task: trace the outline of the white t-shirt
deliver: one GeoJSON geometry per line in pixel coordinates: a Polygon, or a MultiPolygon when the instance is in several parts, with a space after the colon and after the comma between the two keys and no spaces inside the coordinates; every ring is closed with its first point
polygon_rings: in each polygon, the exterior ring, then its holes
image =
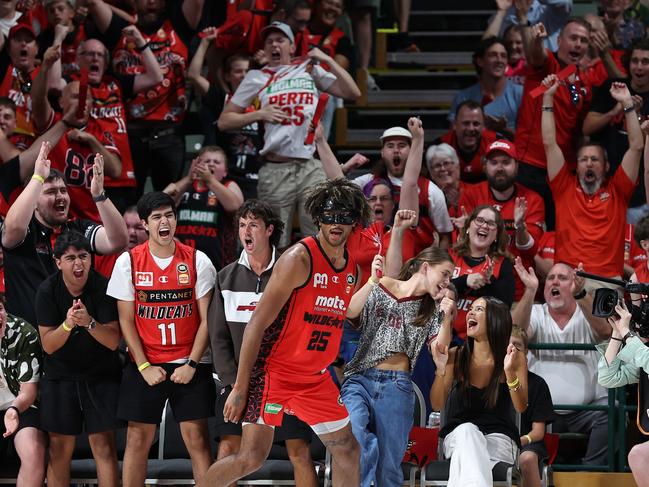
{"type": "MultiPolygon", "coordinates": [[[[117,258],[107,289],[107,295],[123,301],[135,301],[135,292],[132,280],[131,265],[131,260],[128,252],[124,252],[117,258]]],[[[195,293],[197,300],[204,296],[214,287],[216,278],[216,270],[208,257],[202,251],[196,250],[196,267],[197,279],[195,287],[195,293]]],[[[156,263],[161,269],[165,269],[173,260],[173,256],[166,258],[159,258],[152,254],[156,263]]]]}
{"type": "Polygon", "coordinates": [[[4,411],[10,406],[11,406],[16,397],[11,391],[8,386],[1,364],[0,365],[0,411],[4,411]]]}
{"type": "Polygon", "coordinates": [[[261,108],[271,104],[277,105],[292,119],[285,123],[264,123],[264,146],[259,153],[263,155],[270,152],[285,157],[300,159],[311,159],[315,150],[315,144],[305,145],[304,141],[307,136],[310,123],[314,116],[318,100],[319,91],[325,91],[337,80],[336,76],[317,65],[312,65],[310,59],[301,63],[249,71],[232,97],[231,102],[243,109],[251,105],[254,99],[258,96],[261,108]]]}
{"type": "MultiPolygon", "coordinates": [[[[444,193],[432,180],[428,186],[428,207],[429,215],[435,227],[439,233],[449,233],[453,231],[453,226],[449,216],[444,193]]],[[[374,178],[374,174],[368,173],[353,179],[354,183],[363,188],[374,178]]],[[[402,178],[389,175],[390,182],[397,188],[401,188],[402,184],[402,178]]]]}
{"type": "MultiPolygon", "coordinates": [[[[607,392],[597,381],[599,355],[597,351],[571,350],[532,350],[529,365],[529,370],[543,377],[549,386],[554,404],[588,404],[603,400],[607,397],[607,392]]],[[[588,343],[593,344],[597,342],[597,338],[579,306],[562,331],[549,313],[548,304],[535,304],[532,308],[530,323],[528,333],[530,342],[539,343],[588,343]]]]}

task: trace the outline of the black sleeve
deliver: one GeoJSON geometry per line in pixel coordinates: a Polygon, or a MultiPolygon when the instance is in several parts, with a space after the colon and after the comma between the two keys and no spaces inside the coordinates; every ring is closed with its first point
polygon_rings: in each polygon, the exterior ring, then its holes
{"type": "Polygon", "coordinates": [[[95,239],[97,231],[103,226],[95,222],[88,220],[80,219],[76,219],[70,222],[69,221],[67,228],[70,230],[74,230],[82,234],[86,237],[90,243],[93,252],[96,252],[95,243],[95,239]]]}
{"type": "MultiPolygon", "coordinates": [[[[555,417],[551,395],[549,388],[545,380],[537,374],[534,380],[529,380],[529,389],[530,399],[528,409],[529,407],[529,417],[532,422],[541,422],[550,423],[554,421],[555,417]]],[[[531,373],[529,377],[532,377],[531,373]]]]}
{"type": "Polygon", "coordinates": [[[117,80],[121,86],[122,94],[122,101],[124,104],[135,96],[134,89],[134,85],[135,75],[122,75],[117,73],[113,73],[113,75],[117,80]]]}
{"type": "Polygon", "coordinates": [[[8,51],[9,41],[5,36],[5,42],[3,47],[0,51],[0,72],[3,76],[7,73],[9,66],[11,62],[8,51]]]}
{"type": "Polygon", "coordinates": [[[0,191],[6,200],[9,201],[11,193],[18,187],[22,186],[22,182],[20,178],[20,156],[16,156],[3,164],[0,164],[0,191]]]}
{"type": "Polygon", "coordinates": [[[120,39],[122,35],[122,30],[130,24],[124,19],[117,15],[113,14],[109,25],[105,33],[103,33],[103,41],[110,53],[114,50],[120,39]]]}
{"type": "Polygon", "coordinates": [[[353,57],[354,53],[351,41],[348,36],[343,36],[345,37],[340,38],[336,47],[336,54],[338,54],[346,57],[351,64],[353,61],[353,57]]]}
{"type": "Polygon", "coordinates": [[[612,98],[609,91],[613,80],[608,80],[603,84],[594,90],[592,99],[589,111],[600,113],[606,113],[612,109],[617,102],[612,98]]]}
{"type": "Polygon", "coordinates": [[[506,258],[505,258],[501,266],[500,273],[498,279],[492,280],[491,286],[491,295],[501,300],[506,304],[511,307],[513,301],[515,288],[514,271],[512,261],[506,258]]]}
{"type": "Polygon", "coordinates": [[[55,295],[55,280],[51,277],[42,282],[37,291],[35,300],[36,326],[56,327],[62,324],[66,317],[67,309],[63,314],[59,307],[59,301],[55,295]]]}
{"type": "Polygon", "coordinates": [[[222,87],[220,86],[218,82],[211,82],[210,86],[208,91],[203,98],[204,104],[218,116],[222,111],[224,107],[226,94],[222,87]]]}

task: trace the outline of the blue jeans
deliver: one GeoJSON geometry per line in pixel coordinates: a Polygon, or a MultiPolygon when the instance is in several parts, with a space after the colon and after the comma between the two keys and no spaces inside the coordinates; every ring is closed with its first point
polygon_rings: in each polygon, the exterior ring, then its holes
{"type": "Polygon", "coordinates": [[[353,433],[361,448],[361,487],[369,487],[373,479],[375,487],[393,487],[403,485],[403,475],[401,464],[407,446],[408,436],[413,424],[413,411],[415,399],[409,372],[383,370],[372,368],[348,378],[343,384],[341,396],[350,416],[353,433]]]}

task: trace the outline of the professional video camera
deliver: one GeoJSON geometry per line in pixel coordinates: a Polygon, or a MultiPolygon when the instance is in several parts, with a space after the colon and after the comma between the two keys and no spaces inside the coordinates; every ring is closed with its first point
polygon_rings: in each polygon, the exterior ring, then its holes
{"type": "MultiPolygon", "coordinates": [[[[581,277],[588,278],[596,281],[605,282],[617,285],[624,288],[625,292],[641,295],[642,297],[640,304],[627,303],[627,307],[632,315],[630,328],[644,338],[649,338],[649,283],[631,283],[627,281],[614,279],[587,273],[578,270],[576,274],[581,277]]],[[[615,306],[621,301],[617,290],[606,288],[599,288],[596,291],[593,303],[593,315],[599,317],[607,318],[615,314],[615,306]]]]}

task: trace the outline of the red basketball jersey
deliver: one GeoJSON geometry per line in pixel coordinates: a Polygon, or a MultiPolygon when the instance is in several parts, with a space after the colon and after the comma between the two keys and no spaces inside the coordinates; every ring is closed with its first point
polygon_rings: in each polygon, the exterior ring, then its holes
{"type": "Polygon", "coordinates": [[[195,294],[196,276],[196,250],[177,241],[174,255],[171,263],[163,270],[158,266],[150,252],[148,242],[138,245],[130,251],[133,284],[135,289],[135,323],[147,360],[152,363],[165,363],[189,357],[200,322],[195,294]]]}
{"type": "Polygon", "coordinates": [[[336,269],[331,263],[315,237],[308,237],[298,242],[306,247],[310,257],[311,269],[307,283],[293,291],[289,299],[272,325],[266,329],[259,352],[257,366],[273,371],[300,376],[317,374],[328,367],[337,357],[343,332],[343,323],[357,280],[355,260],[346,252],[346,264],[340,269],[336,269]]]}

